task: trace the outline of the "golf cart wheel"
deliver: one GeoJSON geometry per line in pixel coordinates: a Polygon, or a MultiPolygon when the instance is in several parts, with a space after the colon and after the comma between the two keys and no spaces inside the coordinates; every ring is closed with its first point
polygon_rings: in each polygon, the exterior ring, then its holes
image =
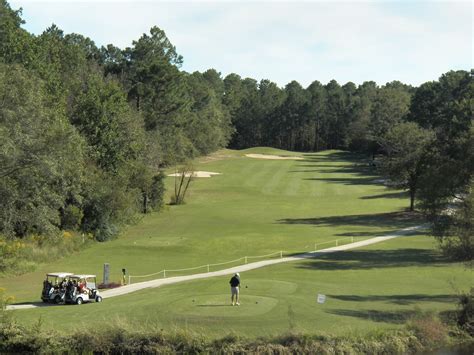
{"type": "Polygon", "coordinates": [[[59,304],[61,303],[61,297],[60,296],[56,296],[54,299],[54,303],[59,304]]]}
{"type": "Polygon", "coordinates": [[[97,296],[95,300],[97,303],[102,302],[102,297],[101,296],[97,296]]]}
{"type": "Polygon", "coordinates": [[[83,299],[80,297],[79,296],[76,300],[76,304],[79,305],[81,305],[83,303],[83,299]]]}

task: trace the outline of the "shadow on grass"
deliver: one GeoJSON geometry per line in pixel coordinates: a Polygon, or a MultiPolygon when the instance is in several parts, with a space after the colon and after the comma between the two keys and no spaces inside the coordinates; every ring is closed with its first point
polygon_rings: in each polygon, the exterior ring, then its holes
{"type": "Polygon", "coordinates": [[[289,172],[312,172],[324,174],[349,174],[351,176],[339,178],[324,177],[316,178],[307,178],[303,180],[316,181],[323,181],[336,184],[355,185],[384,185],[384,179],[381,179],[377,169],[372,165],[370,160],[365,156],[359,154],[347,152],[334,152],[326,155],[310,154],[303,155],[305,159],[300,161],[298,168],[314,168],[310,170],[306,169],[301,170],[297,169],[289,172]],[[341,163],[346,163],[341,165],[341,163]]]}
{"type": "MultiPolygon", "coordinates": [[[[348,232],[335,234],[335,236],[348,237],[372,237],[385,236],[393,234],[393,233],[398,231],[398,229],[386,229],[388,230],[380,231],[373,231],[369,232],[369,231],[348,232]]],[[[417,231],[412,231],[408,234],[406,235],[412,236],[416,236],[425,235],[425,232],[422,230],[415,230],[417,231]]]]}
{"type": "Polygon", "coordinates": [[[377,177],[374,175],[369,175],[371,176],[362,177],[358,177],[336,178],[306,178],[303,180],[314,181],[321,181],[333,183],[337,184],[352,185],[384,185],[383,182],[379,181],[375,179],[377,177]]]}
{"type": "Polygon", "coordinates": [[[340,161],[342,160],[350,162],[356,162],[367,159],[367,157],[363,155],[351,152],[341,151],[337,151],[328,154],[310,153],[303,154],[304,160],[302,161],[322,161],[327,162],[336,161],[340,161]]]}
{"type": "Polygon", "coordinates": [[[376,322],[380,322],[396,324],[402,324],[412,317],[417,312],[413,310],[391,311],[367,310],[359,310],[337,309],[334,310],[327,310],[326,313],[334,314],[334,315],[350,317],[360,318],[376,322]]]}
{"type": "MultiPolygon", "coordinates": [[[[332,169],[339,168],[349,167],[352,165],[337,165],[337,163],[331,164],[320,164],[318,163],[317,165],[313,164],[302,164],[303,161],[299,160],[300,164],[299,163],[298,168],[306,167],[309,168],[328,168],[332,169]]],[[[321,170],[310,170],[313,171],[317,171],[319,172],[321,170]]]]}
{"type": "Polygon", "coordinates": [[[332,173],[341,174],[349,174],[356,175],[352,179],[358,179],[358,176],[365,176],[370,177],[369,181],[373,184],[383,184],[383,182],[378,175],[371,169],[363,167],[351,165],[340,166],[334,165],[323,165],[320,164],[316,165],[300,165],[299,168],[311,168],[313,169],[297,170],[292,170],[288,172],[292,173],[311,172],[323,174],[334,174],[332,173]]]}
{"type": "Polygon", "coordinates": [[[413,303],[424,302],[422,301],[430,302],[455,303],[458,299],[458,295],[437,295],[415,294],[410,294],[406,295],[372,295],[368,296],[348,295],[326,295],[329,297],[340,300],[344,301],[361,302],[384,301],[395,304],[402,305],[409,305],[413,303]]]}
{"type": "Polygon", "coordinates": [[[195,306],[199,307],[227,307],[232,305],[228,304],[230,305],[225,304],[202,304],[198,305],[195,306]]]}
{"type": "Polygon", "coordinates": [[[277,220],[277,223],[284,224],[296,224],[322,226],[339,226],[343,225],[352,226],[373,226],[399,229],[417,223],[422,223],[422,219],[420,214],[401,211],[398,212],[372,214],[352,215],[323,217],[305,218],[290,218],[277,220]]]}
{"type": "Polygon", "coordinates": [[[403,191],[401,192],[397,192],[387,193],[375,195],[365,196],[359,198],[361,199],[368,200],[375,199],[384,198],[395,199],[393,198],[401,199],[405,199],[409,198],[409,196],[407,192],[403,191]]]}
{"type": "Polygon", "coordinates": [[[434,250],[405,248],[406,249],[380,250],[347,250],[347,251],[321,255],[316,259],[311,259],[296,266],[297,268],[329,271],[340,270],[354,270],[409,267],[414,266],[442,266],[449,261],[443,257],[440,253],[434,250]]]}

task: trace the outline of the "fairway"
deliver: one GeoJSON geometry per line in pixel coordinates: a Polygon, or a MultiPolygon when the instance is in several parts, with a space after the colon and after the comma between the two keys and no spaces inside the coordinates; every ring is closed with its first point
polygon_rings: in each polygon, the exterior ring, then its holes
{"type": "MultiPolygon", "coordinates": [[[[165,269],[177,269],[232,260],[245,256],[260,255],[282,250],[286,255],[315,249],[314,244],[350,237],[356,241],[393,232],[423,222],[416,217],[403,212],[409,201],[403,192],[388,190],[362,157],[339,151],[306,154],[294,153],[265,148],[255,148],[242,151],[223,150],[195,162],[196,170],[217,172],[221,174],[206,178],[197,178],[192,182],[186,204],[181,206],[167,206],[163,213],[148,215],[135,225],[127,228],[119,239],[106,243],[96,244],[79,253],[43,266],[34,273],[0,280],[0,285],[16,297],[16,302],[37,301],[45,272],[58,271],[101,274],[102,263],[109,262],[112,270],[112,280],[119,281],[120,269],[125,266],[132,275],[148,274],[165,269]],[[253,153],[292,156],[303,156],[304,160],[276,160],[248,158],[244,155],[253,153]]],[[[214,336],[221,336],[230,332],[247,336],[276,334],[287,330],[310,331],[316,330],[342,334],[347,331],[361,332],[400,325],[415,311],[414,306],[435,311],[453,309],[456,289],[473,282],[461,265],[445,263],[435,250],[434,239],[419,234],[359,249],[338,253],[313,260],[303,260],[247,272],[243,276],[242,307],[230,307],[227,277],[189,282],[142,291],[110,299],[101,304],[50,307],[16,312],[16,317],[22,322],[35,322],[40,315],[44,322],[56,328],[54,320],[61,316],[61,331],[78,326],[73,316],[78,310],[86,318],[104,324],[113,319],[121,319],[134,324],[154,324],[169,330],[186,327],[214,336]],[[327,294],[328,302],[322,305],[316,304],[316,293],[327,294]]],[[[172,189],[174,177],[167,177],[168,190],[172,189]]],[[[168,277],[181,274],[166,273],[168,277]]]]}
{"type": "MultiPolygon", "coordinates": [[[[145,275],[165,269],[181,269],[212,263],[224,262],[247,256],[270,254],[281,250],[289,254],[313,250],[314,244],[354,236],[354,241],[392,232],[419,223],[401,212],[408,205],[408,199],[401,192],[388,190],[364,160],[345,152],[333,151],[309,154],[294,153],[267,148],[254,148],[241,151],[224,150],[198,160],[195,164],[195,169],[222,173],[210,178],[197,178],[192,182],[186,204],[181,206],[167,206],[163,213],[147,215],[135,225],[127,228],[117,240],[102,244],[96,244],[80,253],[51,263],[30,274],[0,280],[0,284],[16,297],[17,301],[35,301],[45,272],[60,270],[101,275],[103,262],[111,264],[111,279],[119,281],[121,268],[126,268],[131,275],[145,275]],[[305,160],[267,160],[244,157],[250,153],[303,156],[305,160]]],[[[173,188],[174,177],[167,177],[168,192],[173,188]]],[[[166,276],[176,276],[181,273],[171,273],[166,276]]]]}

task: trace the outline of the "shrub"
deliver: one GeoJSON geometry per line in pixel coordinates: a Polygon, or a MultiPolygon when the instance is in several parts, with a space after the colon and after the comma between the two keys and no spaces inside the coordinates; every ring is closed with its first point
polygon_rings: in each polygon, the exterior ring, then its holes
{"type": "Polygon", "coordinates": [[[68,229],[77,230],[79,226],[80,226],[84,215],[82,211],[79,207],[73,205],[69,205],[64,208],[61,218],[61,224],[63,229],[68,229]]]}
{"type": "Polygon", "coordinates": [[[425,347],[432,348],[442,346],[445,342],[448,336],[448,330],[446,326],[440,321],[440,319],[430,314],[423,314],[413,319],[409,322],[408,328],[414,332],[416,336],[422,343],[425,347]]]}
{"type": "Polygon", "coordinates": [[[152,182],[150,196],[150,204],[154,211],[160,211],[164,204],[165,185],[164,182],[166,176],[162,170],[160,173],[152,178],[152,182]]]}
{"type": "Polygon", "coordinates": [[[315,335],[291,334],[273,338],[260,338],[251,340],[230,335],[219,340],[209,341],[204,336],[188,331],[178,331],[167,333],[153,327],[135,326],[118,319],[96,332],[85,329],[79,329],[70,334],[62,334],[43,331],[41,319],[36,325],[28,328],[20,326],[14,322],[2,327],[0,322],[0,353],[5,352],[15,353],[20,352],[51,353],[61,352],[84,353],[119,353],[123,354],[142,353],[168,353],[191,354],[205,353],[212,354],[335,354],[414,354],[436,347],[446,345],[447,337],[436,318],[422,317],[414,320],[409,328],[372,334],[362,337],[339,337],[328,335],[315,335]]]}
{"type": "Polygon", "coordinates": [[[59,258],[81,249],[90,242],[90,236],[85,237],[77,233],[65,231],[66,232],[54,234],[49,236],[33,235],[24,238],[20,241],[16,240],[10,240],[0,237],[0,273],[6,273],[18,275],[27,272],[33,271],[38,264],[49,261],[55,258],[59,258]]]}
{"type": "Polygon", "coordinates": [[[5,238],[0,237],[0,273],[14,268],[17,266],[17,262],[23,252],[23,250],[25,247],[25,243],[16,240],[9,240],[5,238]]]}
{"type": "Polygon", "coordinates": [[[459,305],[458,320],[458,325],[470,335],[474,337],[474,288],[471,288],[470,292],[460,295],[459,305]]]}

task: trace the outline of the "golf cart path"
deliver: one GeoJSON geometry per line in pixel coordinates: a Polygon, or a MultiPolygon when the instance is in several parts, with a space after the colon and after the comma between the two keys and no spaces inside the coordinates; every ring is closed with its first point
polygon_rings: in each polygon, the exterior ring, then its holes
{"type": "MultiPolygon", "coordinates": [[[[243,272],[271,265],[311,258],[316,258],[331,253],[349,250],[374,244],[386,241],[395,238],[409,235],[418,230],[425,227],[424,225],[406,228],[388,235],[381,236],[340,246],[304,253],[278,259],[264,260],[217,271],[181,276],[158,279],[123,286],[118,288],[102,291],[101,294],[104,299],[127,294],[140,290],[148,288],[155,288],[165,285],[194,280],[222,276],[231,275],[238,272],[243,272]]],[[[49,305],[40,303],[31,304],[11,305],[7,306],[7,310],[36,308],[49,305]]]]}

